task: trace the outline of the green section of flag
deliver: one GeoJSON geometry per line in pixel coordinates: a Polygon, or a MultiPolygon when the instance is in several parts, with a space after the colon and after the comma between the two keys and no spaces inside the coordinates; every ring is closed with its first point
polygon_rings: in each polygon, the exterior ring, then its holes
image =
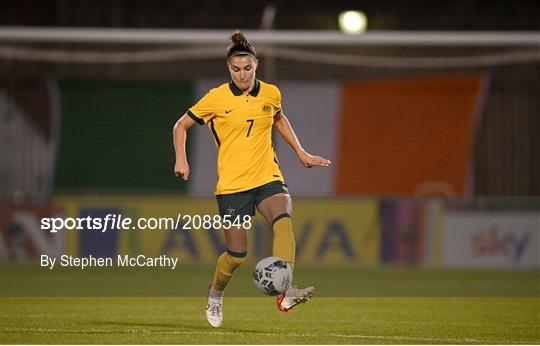
{"type": "Polygon", "coordinates": [[[193,91],[191,83],[66,80],[60,82],[61,108],[61,134],[55,180],[56,190],[83,190],[110,191],[117,190],[152,191],[160,190],[183,191],[187,189],[186,184],[174,176],[174,150],[172,142],[172,128],[175,122],[193,102],[193,91]]]}

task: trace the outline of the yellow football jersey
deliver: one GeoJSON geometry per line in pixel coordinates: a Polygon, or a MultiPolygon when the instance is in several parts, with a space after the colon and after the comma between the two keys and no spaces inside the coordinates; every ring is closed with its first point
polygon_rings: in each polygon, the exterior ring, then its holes
{"type": "Polygon", "coordinates": [[[210,90],[201,100],[188,110],[188,115],[201,125],[207,124],[211,132],[218,151],[218,157],[217,168],[218,178],[215,195],[241,192],[278,180],[284,182],[272,141],[272,128],[274,121],[274,116],[281,111],[281,96],[279,90],[276,86],[257,80],[252,91],[245,94],[232,82],[223,84],[216,88],[210,90]]]}

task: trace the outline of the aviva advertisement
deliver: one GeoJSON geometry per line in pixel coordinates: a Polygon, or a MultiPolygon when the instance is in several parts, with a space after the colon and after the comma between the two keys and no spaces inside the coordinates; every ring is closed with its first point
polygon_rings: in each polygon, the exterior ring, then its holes
{"type": "MultiPolygon", "coordinates": [[[[216,258],[226,249],[222,229],[237,221],[249,227],[248,259],[252,261],[271,255],[273,235],[270,225],[259,215],[250,220],[223,220],[216,215],[217,209],[214,198],[140,197],[115,197],[57,197],[54,202],[55,207],[63,211],[62,217],[68,220],[81,221],[78,228],[57,230],[64,233],[65,253],[74,256],[89,256],[141,255],[156,257],[163,255],[179,258],[179,263],[214,263],[216,258]],[[88,219],[100,220],[100,230],[92,229],[88,219]]],[[[377,265],[380,255],[380,230],[377,200],[360,198],[330,199],[294,198],[293,222],[297,248],[296,261],[303,264],[320,263],[332,265],[377,265]]]]}

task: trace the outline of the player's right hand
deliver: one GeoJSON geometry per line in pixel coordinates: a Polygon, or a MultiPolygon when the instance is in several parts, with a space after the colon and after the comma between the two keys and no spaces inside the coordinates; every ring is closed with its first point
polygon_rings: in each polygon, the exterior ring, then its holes
{"type": "Polygon", "coordinates": [[[185,181],[187,181],[189,177],[190,169],[189,164],[186,162],[178,162],[178,160],[175,164],[175,172],[176,176],[181,178],[185,181]]]}

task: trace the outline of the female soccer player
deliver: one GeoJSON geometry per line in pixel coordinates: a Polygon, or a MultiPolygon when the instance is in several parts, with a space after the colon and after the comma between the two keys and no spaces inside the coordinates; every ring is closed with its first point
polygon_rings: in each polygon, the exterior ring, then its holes
{"type": "MultiPolygon", "coordinates": [[[[229,214],[231,219],[245,215],[254,216],[256,208],[273,227],[273,256],[283,258],[294,268],[295,242],[291,221],[292,203],[272,143],[272,126],[276,127],[279,133],[297,154],[302,165],[306,167],[330,165],[330,161],[319,156],[313,156],[303,149],[281,107],[281,96],[277,86],[255,79],[258,63],[256,51],[241,32],[237,31],[232,36],[227,52],[227,65],[232,81],[211,90],[182,116],[175,124],[173,133],[176,156],[175,174],[187,181],[190,173],[185,150],[186,130],[196,123],[208,125],[218,150],[218,179],[215,192],[221,217],[229,214]]],[[[214,328],[222,325],[222,295],[234,272],[245,260],[247,249],[247,230],[240,228],[224,229],[227,249],[218,259],[214,277],[209,291],[206,315],[209,322],[214,328]]],[[[313,286],[302,289],[292,287],[277,298],[279,311],[288,311],[298,304],[309,300],[314,292],[313,286]]]]}

